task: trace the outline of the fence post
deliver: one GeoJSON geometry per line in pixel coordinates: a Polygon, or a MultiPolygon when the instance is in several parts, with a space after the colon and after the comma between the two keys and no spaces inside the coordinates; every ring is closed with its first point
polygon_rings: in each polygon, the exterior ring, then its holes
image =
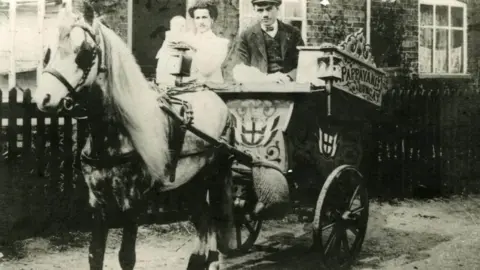
{"type": "Polygon", "coordinates": [[[17,92],[16,88],[12,88],[9,92],[8,105],[9,103],[8,125],[7,130],[8,152],[8,159],[9,165],[8,163],[9,178],[8,183],[9,181],[9,187],[12,187],[12,178],[14,174],[15,163],[17,158],[17,144],[16,146],[17,138],[16,117],[15,112],[17,108],[17,92]]]}
{"type": "MultiPolygon", "coordinates": [[[[49,170],[48,189],[47,196],[48,206],[50,210],[50,215],[53,220],[57,220],[59,214],[62,213],[65,206],[63,205],[58,205],[58,199],[63,197],[62,196],[60,188],[60,162],[59,153],[60,155],[59,147],[60,139],[59,134],[58,115],[49,115],[50,119],[50,125],[48,128],[48,139],[50,148],[49,159],[48,158],[49,164],[49,170]]],[[[65,225],[63,224],[51,224],[54,225],[65,225]]]]}
{"type": "Polygon", "coordinates": [[[439,191],[443,196],[445,193],[444,184],[443,179],[441,173],[441,151],[440,131],[441,133],[440,121],[441,117],[439,112],[441,107],[441,99],[442,91],[437,91],[433,98],[435,102],[432,111],[431,120],[434,125],[432,128],[433,136],[432,136],[434,152],[434,165],[435,177],[439,182],[438,184],[440,189],[439,191]]]}
{"type": "Polygon", "coordinates": [[[66,207],[66,215],[69,221],[71,221],[72,214],[72,205],[74,197],[73,186],[73,150],[73,142],[72,133],[73,126],[71,117],[64,117],[63,136],[64,136],[63,141],[63,163],[64,163],[62,167],[63,171],[64,191],[64,204],[66,207]]]}
{"type": "MultiPolygon", "coordinates": [[[[31,161],[32,145],[32,128],[31,124],[32,114],[32,102],[31,92],[28,88],[24,93],[23,98],[23,110],[22,141],[22,158],[25,162],[27,160],[31,161]]],[[[30,167],[34,166],[32,161],[27,164],[21,164],[24,166],[29,166],[27,171],[30,171],[30,167]]]]}

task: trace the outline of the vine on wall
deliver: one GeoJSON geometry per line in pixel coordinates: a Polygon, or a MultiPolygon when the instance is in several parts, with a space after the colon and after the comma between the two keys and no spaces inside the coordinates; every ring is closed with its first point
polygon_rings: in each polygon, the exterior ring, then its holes
{"type": "Polygon", "coordinates": [[[397,2],[386,2],[378,3],[378,5],[372,6],[371,29],[372,54],[378,67],[398,67],[409,68],[403,57],[403,49],[402,45],[403,41],[406,37],[406,28],[404,16],[406,12],[402,5],[397,2]]]}
{"type": "MultiPolygon", "coordinates": [[[[326,22],[319,25],[318,31],[321,35],[322,42],[330,42],[336,44],[340,42],[345,39],[346,35],[351,34],[348,30],[348,26],[347,19],[344,13],[344,9],[338,9],[336,10],[331,8],[331,6],[326,6],[321,9],[321,11],[324,17],[327,17],[322,21],[326,22]],[[335,13],[335,15],[331,14],[335,13]]],[[[344,3],[342,0],[337,6],[343,7],[344,3]]]]}

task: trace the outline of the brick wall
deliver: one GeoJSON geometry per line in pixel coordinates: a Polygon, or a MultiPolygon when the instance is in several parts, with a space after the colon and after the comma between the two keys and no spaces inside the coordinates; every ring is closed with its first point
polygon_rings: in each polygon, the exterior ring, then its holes
{"type": "MultiPolygon", "coordinates": [[[[329,6],[325,7],[321,5],[319,0],[306,0],[307,10],[307,45],[318,45],[324,42],[338,43],[347,35],[365,26],[365,0],[331,0],[329,6]]],[[[401,63],[408,63],[413,71],[418,70],[418,0],[397,0],[396,6],[404,10],[401,19],[405,24],[405,31],[401,49],[401,63]]],[[[462,0],[468,4],[468,21],[470,28],[468,35],[468,71],[478,77],[480,62],[480,46],[474,46],[480,43],[480,14],[480,1],[472,0],[462,0]]],[[[238,6],[238,1],[224,0],[217,0],[219,16],[214,25],[214,32],[219,35],[230,39],[232,46],[237,35],[239,13],[238,6]]],[[[99,9],[101,14],[105,15],[107,23],[126,41],[128,24],[127,19],[127,0],[107,0],[102,3],[99,9]]],[[[389,5],[379,0],[372,0],[372,23],[379,9],[384,5],[389,5]]],[[[75,9],[81,9],[83,0],[73,0],[75,9]]],[[[227,58],[224,66],[227,70],[232,68],[230,64],[231,58],[227,58]]],[[[378,46],[372,38],[372,48],[378,46]]],[[[371,23],[372,35],[376,26],[371,23]]],[[[379,64],[380,68],[387,66],[379,64]]]]}
{"type": "MultiPolygon", "coordinates": [[[[109,27],[115,31],[125,42],[127,42],[128,36],[128,0],[102,0],[104,1],[85,0],[86,1],[90,1],[91,3],[100,2],[99,4],[93,4],[97,12],[102,16],[104,16],[105,20],[109,27]]],[[[72,1],[73,10],[75,11],[82,12],[84,0],[77,0],[72,1]]]]}
{"type": "Polygon", "coordinates": [[[468,4],[468,13],[467,18],[469,27],[468,34],[468,69],[470,73],[474,76],[475,83],[478,87],[480,76],[480,21],[480,1],[476,0],[469,0],[467,4],[468,4]]]}
{"type": "Polygon", "coordinates": [[[307,0],[307,39],[305,42],[309,45],[319,45],[324,42],[328,42],[337,43],[344,39],[346,35],[364,27],[365,23],[365,0],[339,0],[331,1],[329,6],[322,6],[318,0],[307,0]]]}
{"type": "MultiPolygon", "coordinates": [[[[324,42],[330,42],[337,43],[343,39],[346,35],[365,26],[365,0],[342,0],[330,1],[330,5],[326,7],[322,6],[319,1],[313,0],[307,0],[307,38],[306,43],[309,45],[318,45],[324,42]]],[[[410,68],[416,71],[418,70],[418,0],[398,0],[397,4],[384,3],[380,0],[372,0],[372,23],[371,27],[373,36],[373,32],[378,25],[374,25],[375,16],[379,14],[381,8],[392,6],[403,10],[399,20],[404,22],[405,30],[400,52],[402,60],[397,64],[408,64],[410,68]]],[[[480,1],[470,0],[462,0],[467,4],[468,22],[471,27],[468,33],[468,71],[474,75],[479,72],[480,60],[480,47],[475,45],[480,43],[480,14],[480,1]]],[[[375,44],[375,39],[372,38],[372,46],[374,49],[383,44],[375,44]]],[[[389,65],[378,65],[385,68],[389,65]]],[[[377,58],[381,58],[380,54],[377,58]]]]}

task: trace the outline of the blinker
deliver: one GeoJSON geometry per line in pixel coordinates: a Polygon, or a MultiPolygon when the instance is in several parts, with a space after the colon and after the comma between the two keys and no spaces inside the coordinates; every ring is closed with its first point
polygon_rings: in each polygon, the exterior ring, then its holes
{"type": "Polygon", "coordinates": [[[80,50],[78,54],[75,59],[75,62],[80,69],[84,70],[88,70],[91,66],[94,60],[95,56],[95,47],[91,46],[88,42],[84,41],[83,41],[80,47],[80,50]]]}

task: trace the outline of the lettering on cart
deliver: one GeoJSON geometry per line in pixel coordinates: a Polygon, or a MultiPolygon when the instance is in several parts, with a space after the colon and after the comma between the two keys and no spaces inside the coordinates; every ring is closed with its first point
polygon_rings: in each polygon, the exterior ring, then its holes
{"type": "Polygon", "coordinates": [[[375,103],[380,103],[382,96],[382,90],[384,87],[384,77],[368,67],[364,67],[353,63],[351,63],[342,67],[342,78],[341,82],[338,82],[337,85],[342,87],[346,91],[347,91],[364,99],[371,101],[375,103]]]}
{"type": "Polygon", "coordinates": [[[355,67],[351,67],[343,66],[342,69],[342,81],[356,81],[365,83],[376,89],[380,89],[383,82],[383,77],[375,74],[371,71],[363,68],[355,67]]]}

